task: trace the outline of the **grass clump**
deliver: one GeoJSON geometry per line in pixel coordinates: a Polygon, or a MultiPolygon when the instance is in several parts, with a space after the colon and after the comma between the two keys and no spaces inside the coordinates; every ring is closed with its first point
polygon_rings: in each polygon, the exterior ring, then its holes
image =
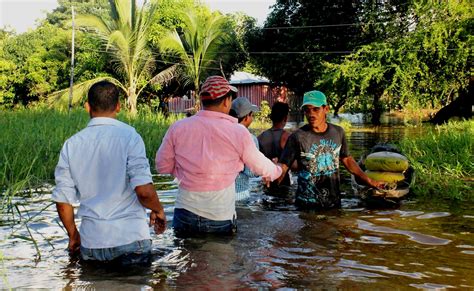
{"type": "Polygon", "coordinates": [[[459,200],[474,200],[474,161],[473,157],[474,143],[474,120],[451,122],[447,124],[435,127],[426,134],[416,137],[405,138],[400,143],[401,150],[409,159],[416,172],[417,177],[413,190],[416,195],[423,196],[430,198],[445,198],[459,200]]]}
{"type": "MultiPolygon", "coordinates": [[[[84,109],[73,109],[70,114],[45,108],[33,108],[10,111],[0,111],[0,130],[2,138],[0,142],[0,185],[12,184],[24,179],[28,176],[32,176],[41,181],[47,181],[54,178],[54,171],[59,155],[60,150],[65,140],[87,126],[90,118],[84,109]]],[[[160,113],[155,113],[148,110],[142,110],[134,119],[125,113],[119,113],[118,119],[135,127],[138,133],[143,137],[147,150],[147,156],[152,160],[168,127],[183,116],[171,115],[167,118],[160,113]]]]}
{"type": "MultiPolygon", "coordinates": [[[[58,160],[60,150],[64,142],[70,137],[87,126],[90,119],[86,111],[80,108],[72,110],[69,114],[44,107],[37,107],[6,111],[0,111],[0,133],[2,137],[0,141],[0,191],[2,203],[0,207],[2,213],[11,212],[11,200],[19,193],[24,196],[29,192],[23,190],[31,189],[52,182],[54,178],[54,170],[58,160]]],[[[152,169],[154,168],[154,157],[164,135],[171,124],[182,117],[174,115],[166,117],[159,113],[155,113],[149,110],[142,110],[134,119],[125,113],[118,114],[118,119],[134,126],[139,134],[143,137],[147,151],[147,156],[150,160],[152,169]]]]}

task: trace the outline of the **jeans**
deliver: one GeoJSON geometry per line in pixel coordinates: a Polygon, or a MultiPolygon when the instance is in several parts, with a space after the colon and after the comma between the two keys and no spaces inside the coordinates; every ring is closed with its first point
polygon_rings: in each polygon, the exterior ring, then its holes
{"type": "Polygon", "coordinates": [[[199,234],[227,234],[229,235],[235,233],[237,229],[236,225],[235,220],[228,220],[220,221],[212,220],[202,217],[191,212],[185,209],[179,208],[175,208],[174,212],[173,225],[174,231],[177,236],[187,236],[199,234]]]}
{"type": "Polygon", "coordinates": [[[90,261],[92,260],[104,262],[109,262],[113,263],[115,262],[121,265],[142,264],[149,263],[151,259],[151,248],[152,242],[148,239],[142,240],[133,242],[129,244],[111,248],[92,249],[86,248],[81,246],[81,258],[86,261],[90,261]]]}

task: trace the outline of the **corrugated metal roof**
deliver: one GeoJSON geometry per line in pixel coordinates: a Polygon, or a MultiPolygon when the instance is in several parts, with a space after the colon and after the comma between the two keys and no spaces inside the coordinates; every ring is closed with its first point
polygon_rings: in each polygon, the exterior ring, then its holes
{"type": "Polygon", "coordinates": [[[258,76],[251,73],[239,71],[238,72],[234,72],[229,81],[230,84],[266,84],[270,83],[268,79],[262,76],[258,76]]]}

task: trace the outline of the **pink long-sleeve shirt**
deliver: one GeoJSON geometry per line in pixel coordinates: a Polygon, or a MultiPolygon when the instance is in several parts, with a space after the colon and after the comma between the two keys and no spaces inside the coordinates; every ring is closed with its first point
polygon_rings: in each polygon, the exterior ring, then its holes
{"type": "Polygon", "coordinates": [[[156,155],[156,168],[159,173],[174,175],[180,182],[180,188],[189,191],[198,192],[223,190],[233,184],[239,172],[243,170],[244,164],[248,166],[250,170],[258,175],[275,180],[281,175],[281,168],[268,159],[256,148],[249,132],[245,127],[237,123],[237,119],[226,114],[207,110],[201,110],[194,116],[180,120],[172,125],[166,134],[156,155]]]}

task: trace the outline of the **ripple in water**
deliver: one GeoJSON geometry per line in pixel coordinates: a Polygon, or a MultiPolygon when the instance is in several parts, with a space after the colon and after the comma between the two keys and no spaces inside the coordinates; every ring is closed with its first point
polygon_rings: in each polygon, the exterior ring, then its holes
{"type": "Polygon", "coordinates": [[[444,217],[450,216],[451,214],[447,212],[432,212],[434,213],[429,213],[415,217],[418,219],[428,219],[444,217]]]}
{"type": "Polygon", "coordinates": [[[358,226],[359,229],[366,230],[383,233],[398,234],[407,236],[411,240],[421,244],[430,245],[445,245],[451,242],[450,240],[440,238],[428,235],[421,234],[417,232],[411,231],[401,230],[383,226],[378,226],[369,222],[361,220],[357,220],[358,226]]]}

